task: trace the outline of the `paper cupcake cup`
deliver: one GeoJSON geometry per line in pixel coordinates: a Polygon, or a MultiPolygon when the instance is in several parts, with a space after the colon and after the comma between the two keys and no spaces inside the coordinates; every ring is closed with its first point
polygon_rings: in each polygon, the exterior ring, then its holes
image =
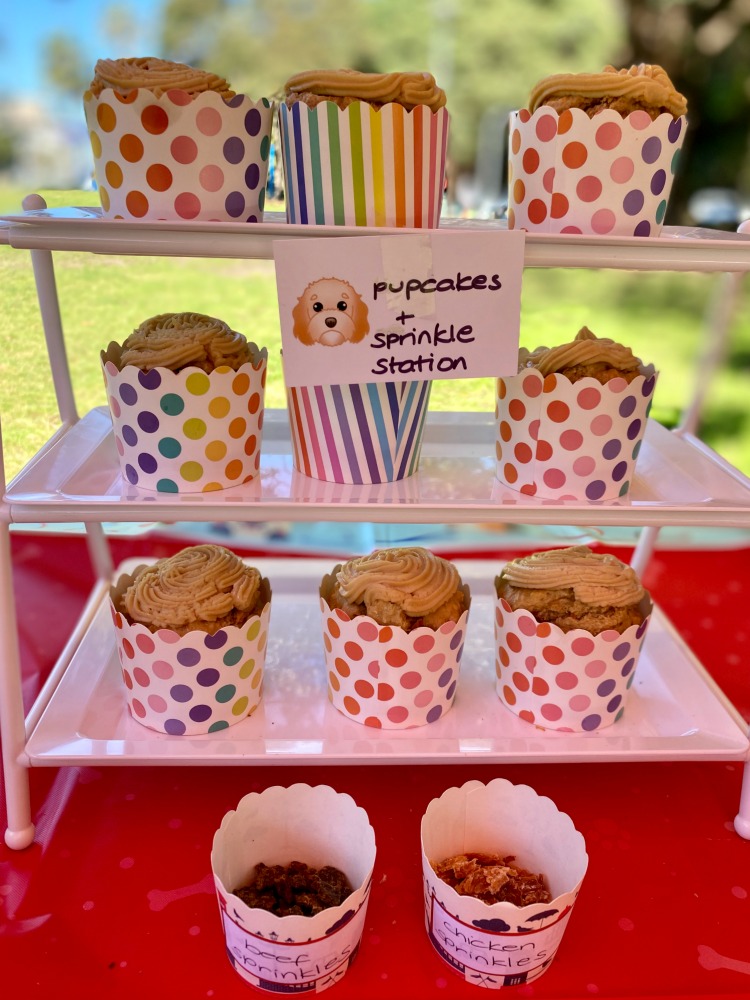
{"type": "Polygon", "coordinates": [[[103,213],[106,218],[253,222],[262,221],[274,106],[264,98],[256,102],[242,94],[225,101],[215,92],[206,92],[191,98],[185,91],[173,90],[158,97],[148,90],[137,89],[124,96],[105,88],[98,97],[87,91],[84,95],[84,109],[94,160],[94,170],[103,213]]]}
{"type": "Polygon", "coordinates": [[[567,815],[559,811],[550,798],[539,796],[532,788],[497,778],[485,785],[476,780],[449,789],[439,798],[431,801],[422,819],[421,832],[426,931],[439,956],[467,982],[493,989],[533,982],[549,968],[561,942],[588,866],[584,839],[567,815]],[[430,865],[469,851],[514,856],[519,867],[545,875],[553,898],[550,902],[519,907],[503,902],[489,905],[476,898],[460,895],[437,876],[430,865]]]}
{"type": "Polygon", "coordinates": [[[245,796],[234,811],[227,813],[213,839],[211,859],[227,953],[232,966],[243,979],[260,990],[275,994],[320,993],[340,980],[356,957],[363,929],[376,853],[375,836],[366,813],[352,798],[329,787],[296,784],[287,788],[278,786],[245,796]],[[247,884],[257,863],[287,865],[295,859],[317,869],[329,865],[344,871],[355,891],[339,906],[322,911],[314,916],[277,916],[263,910],[249,907],[232,891],[247,884]]]}
{"type": "Polygon", "coordinates": [[[468,586],[463,586],[468,608],[456,623],[448,622],[436,630],[422,627],[409,632],[399,627],[383,626],[367,615],[350,619],[342,609],[331,609],[326,598],[330,593],[341,564],[322,580],[320,595],[328,697],[334,707],[346,717],[365,726],[387,729],[409,729],[434,723],[452,708],[457,688],[469,614],[470,594],[468,586]]]}
{"type": "Polygon", "coordinates": [[[165,493],[193,493],[214,491],[249,482],[259,473],[268,351],[250,343],[253,362],[244,364],[236,371],[225,366],[206,373],[196,368],[188,368],[176,373],[161,367],[145,372],[132,365],[118,367],[122,347],[113,343],[100,354],[121,474],[126,483],[139,488],[165,493]]]}
{"type": "Polygon", "coordinates": [[[647,594],[643,599],[641,610],[646,617],[640,625],[631,625],[623,633],[610,629],[595,635],[580,628],[565,633],[556,624],[538,621],[532,613],[523,609],[514,611],[505,599],[497,598],[495,604],[495,644],[496,692],[503,704],[514,714],[540,728],[569,732],[588,733],[611,726],[623,716],[650,618],[651,602],[647,594]]]}
{"type": "Polygon", "coordinates": [[[295,468],[304,475],[331,482],[351,484],[372,484],[396,481],[414,474],[418,467],[432,382],[427,381],[352,384],[286,388],[295,468]]]}
{"type": "Polygon", "coordinates": [[[129,709],[134,719],[148,728],[170,735],[192,736],[216,732],[235,724],[254,712],[261,700],[265,657],[271,608],[271,589],[268,579],[263,579],[265,605],[260,615],[251,616],[241,627],[229,626],[211,634],[198,629],[182,635],[171,629],[160,629],[155,633],[142,624],[130,624],[118,610],[119,600],[142,567],[138,567],[133,574],[123,574],[110,590],[110,609],[114,623],[116,643],[129,709]]]}
{"type": "Polygon", "coordinates": [[[543,375],[535,369],[522,370],[518,375],[497,379],[496,420],[496,479],[515,490],[526,495],[563,500],[607,500],[626,495],[629,491],[652,403],[657,374],[651,365],[629,384],[624,378],[615,378],[603,385],[591,376],[572,382],[561,374],[543,375]]]}
{"type": "Polygon", "coordinates": [[[666,112],[653,121],[645,111],[635,111],[626,117],[607,109],[590,118],[583,110],[576,108],[559,113],[544,105],[531,114],[525,109],[510,114],[508,206],[508,227],[536,232],[628,236],[659,236],[688,123],[685,117],[675,119],[666,112]]]}
{"type": "Polygon", "coordinates": [[[355,101],[343,110],[329,100],[312,108],[298,101],[290,107],[281,102],[279,109],[280,136],[286,189],[287,222],[300,224],[384,227],[437,228],[442,205],[449,117],[445,107],[434,113],[422,105],[408,112],[399,104],[386,104],[377,111],[367,103],[355,101]]]}

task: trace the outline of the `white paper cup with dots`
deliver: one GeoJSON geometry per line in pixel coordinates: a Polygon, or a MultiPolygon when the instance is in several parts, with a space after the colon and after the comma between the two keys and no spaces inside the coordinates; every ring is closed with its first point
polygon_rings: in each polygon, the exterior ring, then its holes
{"type": "Polygon", "coordinates": [[[123,480],[132,487],[165,493],[198,493],[224,489],[250,482],[259,473],[264,409],[264,397],[267,369],[267,349],[248,344],[252,359],[237,370],[224,366],[207,373],[197,368],[187,368],[177,372],[158,367],[146,372],[134,365],[120,367],[121,345],[111,343],[101,359],[119,464],[123,480]]]}
{"type": "Polygon", "coordinates": [[[143,624],[130,622],[119,610],[122,597],[143,566],[130,573],[122,574],[110,590],[110,610],[114,624],[116,644],[128,704],[132,717],[143,726],[171,736],[191,736],[214,733],[240,722],[255,711],[262,698],[264,669],[271,609],[271,589],[268,579],[262,579],[264,605],[260,614],[251,616],[240,626],[228,626],[211,633],[201,630],[192,630],[183,635],[173,629],[163,628],[153,632],[143,624]]]}

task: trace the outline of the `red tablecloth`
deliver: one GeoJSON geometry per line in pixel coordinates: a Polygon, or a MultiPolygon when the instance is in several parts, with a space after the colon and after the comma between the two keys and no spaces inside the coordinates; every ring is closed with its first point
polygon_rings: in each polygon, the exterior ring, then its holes
{"type": "MultiPolygon", "coordinates": [[[[36,843],[22,853],[0,847],[0,967],[4,994],[15,988],[32,997],[121,998],[171,996],[228,998],[252,995],[227,962],[208,858],[213,834],[222,817],[246,792],[301,780],[350,793],[368,813],[378,839],[375,875],[360,954],[344,978],[331,989],[332,1000],[427,997],[476,997],[478,988],[464,983],[437,958],[424,933],[418,827],[426,805],[449,786],[500,776],[531,785],[569,814],[586,839],[590,862],[583,888],[560,949],[549,971],[534,984],[509,988],[511,996],[536,998],[686,996],[750,997],[750,846],[731,827],[740,796],[741,763],[681,763],[498,766],[494,765],[338,767],[78,767],[31,770],[36,843]]],[[[660,605],[746,718],[750,719],[750,686],[744,653],[747,637],[748,550],[713,552],[659,552],[651,562],[645,582],[660,605]]],[[[92,582],[82,539],[22,534],[13,539],[25,695],[30,701],[60,650],[92,582]]],[[[179,546],[152,538],[113,541],[115,561],[139,554],[163,555],[179,546]]]]}

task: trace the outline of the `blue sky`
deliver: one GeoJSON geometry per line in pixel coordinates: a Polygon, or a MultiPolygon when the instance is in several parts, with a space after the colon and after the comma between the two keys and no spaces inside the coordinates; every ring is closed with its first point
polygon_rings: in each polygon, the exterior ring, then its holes
{"type": "Polygon", "coordinates": [[[139,36],[136,43],[138,50],[126,53],[113,51],[101,29],[102,16],[108,4],[106,0],[6,0],[0,0],[0,96],[7,97],[21,94],[43,100],[49,96],[49,85],[45,79],[41,53],[45,37],[56,32],[64,32],[76,36],[92,68],[98,57],[111,56],[158,54],[155,47],[155,29],[161,4],[160,0],[117,0],[118,5],[129,8],[136,18],[139,26],[139,36]]]}

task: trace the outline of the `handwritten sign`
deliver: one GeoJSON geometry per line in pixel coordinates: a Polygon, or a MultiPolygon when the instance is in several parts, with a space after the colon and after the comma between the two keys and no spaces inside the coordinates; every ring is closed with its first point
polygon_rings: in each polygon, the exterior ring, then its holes
{"type": "Polygon", "coordinates": [[[274,246],[285,380],[289,386],[468,378],[508,375],[516,373],[520,323],[520,300],[525,233],[513,230],[481,233],[453,231],[395,235],[275,241],[274,246]]]}

